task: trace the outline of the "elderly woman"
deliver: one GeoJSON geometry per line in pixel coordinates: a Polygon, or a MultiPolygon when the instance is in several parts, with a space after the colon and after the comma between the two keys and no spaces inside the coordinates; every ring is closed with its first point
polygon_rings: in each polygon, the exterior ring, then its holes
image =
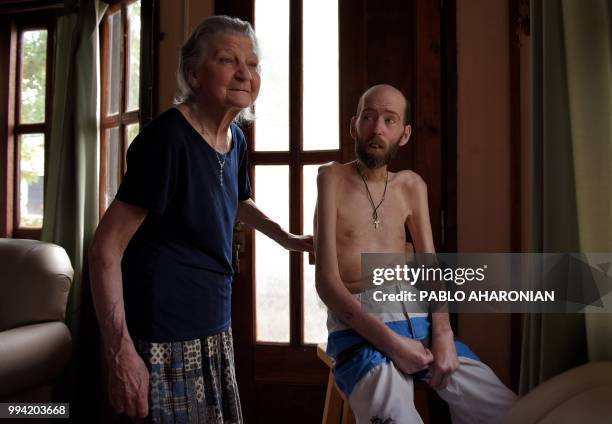
{"type": "Polygon", "coordinates": [[[231,330],[232,232],[236,218],[267,235],[289,250],[312,251],[312,237],[291,235],[259,211],[251,197],[245,137],[235,121],[247,118],[258,95],[260,84],[257,40],[250,24],[235,18],[216,16],[202,22],[182,47],[178,72],[178,104],[160,115],[142,130],[128,151],[128,170],[116,196],[100,223],[90,250],[90,270],[92,290],[109,373],[108,389],[112,406],[119,412],[132,417],[145,417],[152,422],[243,422],[235,375],[231,330]]]}

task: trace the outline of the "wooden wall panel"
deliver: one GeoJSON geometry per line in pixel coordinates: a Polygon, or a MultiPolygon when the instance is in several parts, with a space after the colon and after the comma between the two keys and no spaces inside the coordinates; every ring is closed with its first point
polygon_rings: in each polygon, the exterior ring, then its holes
{"type": "Polygon", "coordinates": [[[176,89],[176,72],[181,47],[193,28],[206,17],[214,13],[215,0],[190,0],[168,1],[161,0],[159,6],[159,27],[159,53],[158,58],[159,80],[158,103],[159,113],[172,105],[176,89]]]}

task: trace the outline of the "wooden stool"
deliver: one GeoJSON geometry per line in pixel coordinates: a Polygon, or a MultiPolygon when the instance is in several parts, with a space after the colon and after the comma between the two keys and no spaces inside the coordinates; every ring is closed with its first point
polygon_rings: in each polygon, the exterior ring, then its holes
{"type": "Polygon", "coordinates": [[[355,419],[350,407],[348,400],[336,385],[334,376],[332,370],[332,358],[326,352],[327,343],[322,343],[317,346],[317,355],[330,369],[329,373],[324,410],[323,415],[322,424],[355,424],[355,419]]]}

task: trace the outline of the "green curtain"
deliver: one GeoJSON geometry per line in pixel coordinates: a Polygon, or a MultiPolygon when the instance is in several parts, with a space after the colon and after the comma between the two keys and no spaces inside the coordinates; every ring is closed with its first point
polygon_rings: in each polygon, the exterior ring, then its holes
{"type": "MultiPolygon", "coordinates": [[[[610,193],[612,187],[610,146],[612,142],[610,118],[611,108],[610,5],[607,0],[532,0],[531,5],[532,39],[533,147],[533,221],[535,250],[545,252],[612,252],[610,193]]],[[[520,391],[524,393],[552,376],[588,361],[598,359],[611,359],[612,322],[608,315],[556,314],[531,314],[524,317],[520,391]]]]}
{"type": "Polygon", "coordinates": [[[98,222],[99,107],[100,103],[99,70],[99,23],[108,5],[94,0],[66,1],[66,13],[58,18],[55,49],[51,133],[46,154],[46,171],[45,211],[42,234],[42,239],[62,246],[67,252],[74,268],[74,280],[69,294],[66,321],[71,331],[73,340],[73,358],[56,391],[55,398],[59,401],[69,401],[71,405],[71,417],[79,421],[78,416],[91,423],[100,409],[100,399],[103,399],[99,373],[97,328],[88,283],[86,252],[98,222]]]}
{"type": "Polygon", "coordinates": [[[98,25],[106,6],[98,5],[97,1],[85,0],[77,4],[78,12],[66,14],[58,19],[57,29],[53,91],[53,114],[47,156],[45,210],[42,234],[42,239],[63,246],[70,257],[75,271],[73,283],[70,294],[66,320],[74,336],[78,335],[79,317],[83,283],[88,278],[84,271],[86,252],[98,222],[99,95],[99,48],[98,25]]]}
{"type": "MultiPolygon", "coordinates": [[[[568,101],[571,119],[571,134],[575,179],[578,227],[580,248],[584,252],[612,252],[612,58],[612,3],[608,0],[563,0],[562,7],[567,73],[568,101]]],[[[585,317],[589,360],[612,360],[612,314],[587,314],[585,317]]]]}

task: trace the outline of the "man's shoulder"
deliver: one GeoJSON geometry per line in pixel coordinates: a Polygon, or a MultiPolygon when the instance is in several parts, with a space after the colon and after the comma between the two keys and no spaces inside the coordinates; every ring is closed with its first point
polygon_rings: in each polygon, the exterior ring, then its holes
{"type": "Polygon", "coordinates": [[[342,164],[336,161],[332,161],[325,164],[320,165],[318,169],[318,177],[321,179],[327,180],[341,178],[346,172],[346,164],[342,164]]]}
{"type": "Polygon", "coordinates": [[[423,178],[419,174],[414,171],[406,169],[407,170],[401,170],[396,173],[396,178],[398,178],[398,181],[410,189],[419,189],[426,188],[426,184],[423,178]]]}
{"type": "Polygon", "coordinates": [[[401,187],[402,192],[407,196],[411,197],[415,196],[420,197],[422,194],[427,192],[427,187],[426,183],[422,177],[417,173],[411,170],[403,170],[396,173],[396,177],[398,180],[401,187]]]}
{"type": "Polygon", "coordinates": [[[324,164],[321,164],[318,169],[319,173],[326,172],[336,172],[344,166],[340,163],[336,161],[332,161],[324,164]]]}

